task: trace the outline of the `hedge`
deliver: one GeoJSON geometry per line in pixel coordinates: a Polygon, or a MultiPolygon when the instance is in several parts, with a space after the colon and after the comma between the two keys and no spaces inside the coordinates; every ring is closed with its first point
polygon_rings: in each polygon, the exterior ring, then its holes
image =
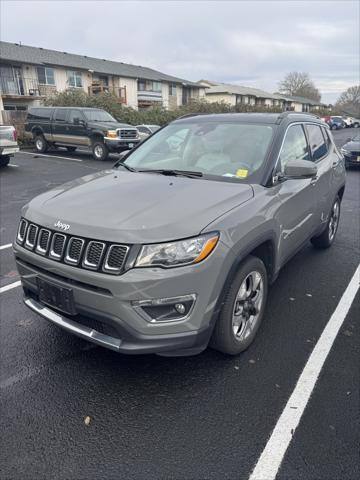
{"type": "MultiPolygon", "coordinates": [[[[124,106],[119,103],[119,98],[113,94],[109,93],[103,93],[94,96],[90,96],[84,92],[72,89],[61,92],[58,92],[46,100],[45,104],[52,106],[68,106],[91,107],[100,108],[108,112],[120,122],[128,123],[132,125],[149,124],[163,125],[183,115],[194,113],[210,113],[251,112],[281,113],[282,109],[278,107],[253,106],[240,104],[233,106],[225,102],[217,102],[211,103],[204,100],[193,100],[188,104],[177,108],[173,110],[166,110],[165,108],[156,106],[143,110],[138,111],[130,107],[124,106]]],[[[329,112],[316,112],[319,114],[329,114],[329,112]]]]}

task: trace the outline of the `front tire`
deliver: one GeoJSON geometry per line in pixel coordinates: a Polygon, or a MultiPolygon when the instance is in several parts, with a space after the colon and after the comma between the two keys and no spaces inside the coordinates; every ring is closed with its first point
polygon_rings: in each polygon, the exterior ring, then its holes
{"type": "Polygon", "coordinates": [[[338,195],[332,206],[328,222],[326,227],[322,234],[318,236],[311,239],[311,242],[315,248],[323,249],[328,248],[333,244],[337,231],[339,223],[340,215],[340,211],[341,201],[338,195]]]}
{"type": "Polygon", "coordinates": [[[214,328],[210,344],[215,349],[229,355],[236,355],[247,349],[254,339],[259,328],[264,314],[268,289],[268,278],[266,269],[264,263],[257,257],[249,256],[241,265],[226,294],[222,308],[214,328]]]}
{"type": "Polygon", "coordinates": [[[49,146],[46,140],[43,135],[37,135],[35,138],[35,148],[38,153],[44,153],[48,150],[49,146]]]}
{"type": "Polygon", "coordinates": [[[10,161],[10,156],[6,155],[2,156],[0,156],[0,167],[4,167],[8,165],[10,161]]]}
{"type": "Polygon", "coordinates": [[[109,152],[108,148],[107,147],[103,142],[99,140],[100,141],[94,141],[93,145],[92,146],[93,158],[96,160],[104,161],[108,158],[109,152]]]}

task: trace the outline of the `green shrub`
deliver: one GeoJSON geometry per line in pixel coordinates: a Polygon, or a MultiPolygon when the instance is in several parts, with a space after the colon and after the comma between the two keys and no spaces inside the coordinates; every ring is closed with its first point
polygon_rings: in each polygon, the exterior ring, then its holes
{"type": "MultiPolygon", "coordinates": [[[[109,93],[102,93],[94,96],[90,96],[83,91],[75,89],[71,89],[57,93],[47,99],[44,104],[54,106],[72,106],[101,108],[108,112],[120,122],[128,123],[133,125],[146,124],[152,124],[163,125],[184,115],[196,113],[210,113],[255,112],[279,113],[283,110],[279,107],[268,107],[260,105],[255,106],[239,104],[233,106],[225,102],[217,102],[211,103],[203,99],[191,101],[189,104],[181,106],[173,110],[167,110],[160,106],[151,107],[145,110],[136,110],[130,107],[124,106],[119,103],[119,98],[113,94],[109,93]]],[[[314,112],[320,116],[326,114],[325,111],[314,112]]]]}

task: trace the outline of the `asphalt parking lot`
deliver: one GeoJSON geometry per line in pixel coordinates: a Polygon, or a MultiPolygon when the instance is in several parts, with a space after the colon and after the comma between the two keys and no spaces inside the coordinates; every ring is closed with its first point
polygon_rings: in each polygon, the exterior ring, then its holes
{"type": "MultiPolygon", "coordinates": [[[[195,357],[167,358],[148,355],[128,357],[89,344],[51,325],[31,312],[23,304],[10,245],[16,232],[22,205],[36,195],[68,180],[111,166],[115,157],[105,163],[95,162],[87,152],[69,153],[60,150],[41,157],[28,151],[17,154],[12,160],[12,165],[0,172],[1,223],[0,260],[0,368],[1,414],[0,463],[2,479],[120,479],[248,479],[257,462],[316,344],[359,264],[360,238],[360,169],[348,171],[339,230],[334,245],[327,251],[316,251],[309,244],[286,265],[270,292],[266,318],[253,345],[242,355],[230,359],[210,349],[195,357]]],[[[277,478],[283,480],[354,480],[359,478],[359,394],[358,381],[360,297],[358,292],[333,345],[281,465],[277,478]]],[[[337,146],[341,146],[356,130],[334,131],[337,146]]]]}

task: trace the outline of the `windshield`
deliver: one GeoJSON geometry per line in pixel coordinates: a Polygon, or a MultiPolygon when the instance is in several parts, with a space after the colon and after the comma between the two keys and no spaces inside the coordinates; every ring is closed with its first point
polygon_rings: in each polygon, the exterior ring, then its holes
{"type": "Polygon", "coordinates": [[[125,161],[126,166],[139,170],[170,170],[198,172],[207,177],[226,177],[243,181],[258,171],[263,164],[273,133],[273,125],[235,123],[194,121],[193,123],[172,123],[151,137],[127,157],[125,161]]]}
{"type": "Polygon", "coordinates": [[[117,122],[110,114],[105,111],[99,110],[85,110],[84,112],[85,116],[88,121],[101,122],[117,122]]]}
{"type": "Polygon", "coordinates": [[[160,126],[156,125],[150,125],[149,128],[153,134],[155,132],[160,128],[160,126]]]}

